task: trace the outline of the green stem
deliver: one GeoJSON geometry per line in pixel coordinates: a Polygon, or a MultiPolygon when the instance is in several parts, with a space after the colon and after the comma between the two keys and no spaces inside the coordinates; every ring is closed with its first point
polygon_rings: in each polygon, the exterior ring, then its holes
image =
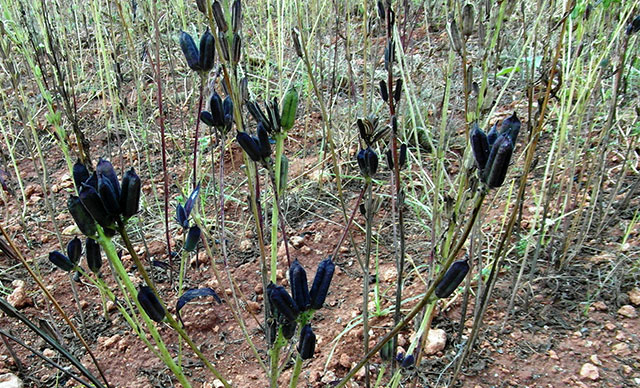
{"type": "Polygon", "coordinates": [[[290,388],[296,388],[300,373],[301,373],[303,360],[300,356],[299,353],[296,357],[296,359],[292,376],[290,383],[290,388]]]}
{"type": "Polygon", "coordinates": [[[275,161],[274,194],[272,210],[271,235],[271,282],[276,283],[278,240],[278,231],[279,213],[278,198],[280,183],[281,159],[284,149],[284,139],[286,138],[286,134],[279,134],[281,133],[275,135],[276,142],[275,161]]]}
{"type": "Polygon", "coordinates": [[[110,238],[106,236],[101,228],[97,228],[99,237],[97,240],[104,250],[107,257],[112,263],[117,274],[120,278],[139,311],[147,327],[159,350],[159,355],[161,359],[174,374],[183,387],[192,387],[182,370],[174,361],[162,339],[154,323],[149,317],[140,304],[136,296],[137,292],[122,263],[110,238]]]}
{"type": "MultiPolygon", "coordinates": [[[[186,342],[198,357],[205,365],[222,383],[225,388],[232,388],[226,380],[217,370],[200,350],[198,347],[175,319],[172,314],[168,313],[165,318],[169,324],[186,342]]],[[[124,242],[136,265],[140,274],[145,281],[146,285],[150,287],[157,297],[158,293],[155,287],[132,245],[124,226],[121,223],[118,228],[118,231],[124,242]]],[[[165,311],[169,311],[161,298],[158,299],[165,311]]]]}

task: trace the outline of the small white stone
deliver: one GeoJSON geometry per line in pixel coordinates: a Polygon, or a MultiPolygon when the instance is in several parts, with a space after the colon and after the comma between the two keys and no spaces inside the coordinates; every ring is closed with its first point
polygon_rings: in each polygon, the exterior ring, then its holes
{"type": "Polygon", "coordinates": [[[589,379],[593,381],[595,381],[599,379],[599,372],[598,368],[594,365],[590,363],[584,363],[580,370],[580,376],[583,378],[589,379]]]}

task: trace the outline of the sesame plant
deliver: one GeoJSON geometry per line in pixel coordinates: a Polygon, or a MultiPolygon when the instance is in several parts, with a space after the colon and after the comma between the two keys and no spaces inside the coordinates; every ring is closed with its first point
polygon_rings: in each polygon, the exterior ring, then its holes
{"type": "MultiPolygon", "coordinates": [[[[540,298],[583,323],[596,301],[605,301],[611,311],[598,311],[600,320],[611,319],[640,279],[637,266],[638,120],[638,2],[400,1],[171,0],[166,2],[46,0],[32,2],[0,0],[0,232],[0,352],[3,364],[33,386],[116,387],[134,383],[145,386],[389,387],[458,386],[477,383],[471,365],[486,355],[485,338],[538,320],[540,298]],[[448,335],[442,349],[429,352],[431,330],[448,335]],[[123,344],[106,349],[104,338],[118,333],[123,344]]],[[[600,371],[622,387],[632,378],[607,367],[600,371]]]]}

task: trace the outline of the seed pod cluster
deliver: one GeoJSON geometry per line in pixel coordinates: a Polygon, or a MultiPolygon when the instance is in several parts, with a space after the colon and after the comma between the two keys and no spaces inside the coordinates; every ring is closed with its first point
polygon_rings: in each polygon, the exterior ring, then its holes
{"type": "Polygon", "coordinates": [[[522,124],[514,112],[513,115],[503,121],[499,130],[496,122],[487,135],[474,123],[470,136],[470,141],[476,164],[480,172],[481,180],[490,188],[500,187],[504,183],[517,137],[522,124]]]}
{"type": "Polygon", "coordinates": [[[446,298],[450,296],[461,283],[469,271],[469,265],[467,259],[456,261],[451,265],[440,282],[437,285],[435,289],[435,293],[438,298],[446,298]]]}
{"type": "Polygon", "coordinates": [[[72,195],[67,202],[67,206],[81,232],[87,236],[93,236],[97,233],[96,222],[105,229],[105,233],[113,233],[113,228],[119,219],[126,221],[137,213],[139,207],[141,183],[140,179],[133,168],[127,171],[124,176],[121,185],[117,178],[117,174],[109,161],[100,159],[93,174],[89,175],[87,168],[79,161],[73,166],[73,176],[80,193],[77,197],[72,195]]]}
{"type": "MultiPolygon", "coordinates": [[[[308,310],[316,310],[322,308],[328,292],[335,268],[333,261],[329,257],[319,263],[310,292],[309,291],[306,272],[298,260],[294,260],[289,269],[289,282],[291,286],[291,294],[288,293],[284,287],[269,283],[266,294],[272,308],[272,314],[274,318],[269,321],[270,339],[275,340],[278,326],[280,327],[283,337],[288,340],[294,336],[298,321],[307,322],[306,318],[298,318],[302,313],[308,310]]],[[[310,324],[305,324],[300,331],[300,337],[298,345],[298,351],[302,359],[308,359],[314,356],[316,338],[310,324]]]]}
{"type": "Polygon", "coordinates": [[[176,208],[176,215],[175,219],[180,226],[184,229],[189,229],[189,220],[190,214],[194,207],[200,190],[200,184],[198,184],[194,190],[190,194],[184,206],[179,203],[176,208]]]}
{"type": "Polygon", "coordinates": [[[200,120],[208,126],[213,127],[222,132],[226,133],[231,129],[233,122],[233,103],[229,95],[223,100],[219,94],[214,90],[209,100],[209,107],[210,111],[202,111],[200,114],[200,120]]]}
{"type": "Polygon", "coordinates": [[[215,52],[215,41],[214,37],[208,29],[207,29],[201,37],[198,48],[192,36],[186,32],[181,31],[179,39],[180,46],[189,67],[190,68],[195,71],[207,73],[212,70],[214,64],[215,52]]]}
{"type": "Polygon", "coordinates": [[[361,149],[357,155],[357,160],[360,170],[364,177],[369,178],[376,174],[378,166],[378,158],[377,154],[370,146],[365,149],[361,149]]]}

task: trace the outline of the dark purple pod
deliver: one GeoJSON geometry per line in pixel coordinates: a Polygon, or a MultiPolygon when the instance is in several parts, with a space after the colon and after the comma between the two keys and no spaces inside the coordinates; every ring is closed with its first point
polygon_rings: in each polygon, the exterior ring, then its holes
{"type": "Polygon", "coordinates": [[[447,271],[442,279],[435,288],[435,293],[438,298],[446,298],[451,295],[460,284],[465,277],[469,270],[469,266],[467,260],[459,260],[454,262],[447,271]]]}
{"type": "Polygon", "coordinates": [[[185,229],[189,228],[189,224],[188,217],[184,208],[182,204],[178,204],[176,208],[176,220],[180,226],[184,228],[185,229]]]}
{"type": "Polygon", "coordinates": [[[241,147],[247,154],[252,161],[257,162],[261,160],[261,150],[259,145],[255,138],[254,138],[245,132],[238,132],[236,138],[236,139],[241,147]]]}
{"type": "Polygon", "coordinates": [[[316,337],[310,325],[308,324],[301,329],[300,340],[298,346],[298,351],[301,358],[305,360],[313,358],[314,353],[315,351],[316,337]]]}
{"type": "Polygon", "coordinates": [[[114,168],[110,162],[104,159],[100,158],[98,163],[96,167],[96,175],[99,181],[102,176],[103,180],[105,177],[110,183],[113,188],[115,195],[119,200],[120,190],[120,184],[116,173],[114,168]]]}
{"type": "Polygon", "coordinates": [[[94,220],[103,227],[107,228],[111,227],[114,222],[114,218],[107,212],[100,196],[95,188],[85,183],[84,182],[79,194],[79,198],[82,204],[91,215],[94,220]]]}
{"type": "Polygon", "coordinates": [[[282,324],[282,331],[284,338],[288,340],[292,338],[294,336],[297,326],[297,322],[295,321],[291,322],[287,321],[282,324]]]}
{"type": "Polygon", "coordinates": [[[202,70],[200,66],[200,55],[197,47],[191,35],[183,31],[181,31],[179,40],[180,46],[189,67],[190,68],[195,71],[199,71],[202,70]]]}
{"type": "Polygon", "coordinates": [[[301,311],[305,310],[309,307],[310,301],[306,272],[297,259],[291,264],[289,271],[289,278],[291,286],[292,297],[301,311]]]}
{"type": "Polygon", "coordinates": [[[80,188],[82,183],[88,180],[90,176],[89,172],[85,165],[81,163],[79,158],[75,164],[74,163],[73,170],[73,178],[75,185],[78,191],[80,188]]]}
{"type": "Polygon", "coordinates": [[[470,141],[475,160],[477,165],[480,170],[483,170],[485,167],[489,158],[490,150],[488,139],[486,134],[479,127],[475,122],[470,135],[470,141]]]}
{"type": "Polygon", "coordinates": [[[239,63],[241,55],[242,40],[239,34],[235,33],[233,36],[232,45],[232,55],[233,63],[235,64],[239,63]]]}
{"type": "Polygon", "coordinates": [[[403,82],[402,79],[397,79],[396,82],[394,92],[394,99],[396,103],[399,102],[400,98],[401,98],[403,82]]]}
{"type": "Polygon", "coordinates": [[[401,144],[400,149],[399,160],[399,164],[400,168],[404,168],[406,164],[407,158],[407,145],[405,144],[401,144]]]}
{"type": "Polygon", "coordinates": [[[107,178],[103,176],[98,176],[98,192],[103,204],[105,209],[110,216],[116,216],[120,213],[120,209],[119,196],[115,189],[111,183],[107,178]]]}
{"type": "Polygon", "coordinates": [[[332,258],[326,258],[319,263],[310,292],[310,308],[316,310],[322,308],[328,293],[329,286],[330,286],[335,269],[335,265],[331,259],[332,258]]]}
{"type": "Polygon", "coordinates": [[[290,322],[294,322],[299,314],[299,311],[294,301],[286,290],[281,286],[277,286],[272,283],[270,283],[267,288],[267,296],[270,302],[282,316],[285,319],[290,322]]]}
{"type": "Polygon", "coordinates": [[[222,6],[218,0],[215,0],[212,5],[212,9],[214,18],[217,26],[220,32],[224,33],[228,30],[228,26],[226,21],[222,7],[222,6]]]}
{"type": "Polygon", "coordinates": [[[200,41],[199,58],[199,66],[202,71],[208,72],[212,69],[214,65],[215,51],[215,39],[208,29],[207,29],[201,37],[200,41]]]}
{"type": "Polygon", "coordinates": [[[70,241],[68,243],[66,247],[67,252],[67,256],[71,262],[75,265],[77,265],[82,255],[82,243],[80,239],[76,236],[70,241]]]}
{"type": "Polygon", "coordinates": [[[219,31],[218,36],[220,45],[220,49],[221,53],[220,53],[226,62],[229,62],[230,59],[229,54],[229,44],[226,35],[221,31],[219,31]]]}
{"type": "Polygon", "coordinates": [[[67,201],[67,207],[80,231],[87,236],[95,236],[97,232],[96,226],[96,222],[91,215],[83,205],[78,197],[72,194],[67,201]]]}
{"type": "Polygon", "coordinates": [[[374,150],[369,147],[365,148],[367,149],[360,150],[357,155],[357,159],[361,172],[365,177],[369,177],[373,176],[377,172],[378,164],[378,157],[374,150]]]}
{"type": "Polygon", "coordinates": [[[165,316],[165,311],[158,299],[151,288],[147,286],[140,286],[139,292],[137,296],[138,301],[147,315],[153,320],[157,322],[161,322],[165,316]]]}
{"type": "Polygon", "coordinates": [[[138,212],[141,192],[141,181],[139,177],[132,166],[124,175],[122,180],[120,200],[120,207],[123,217],[127,219],[133,216],[138,212]]]}
{"type": "Polygon", "coordinates": [[[271,133],[275,130],[274,129],[271,123],[260,106],[257,102],[247,101],[246,105],[249,112],[252,116],[258,123],[262,122],[268,132],[271,133]]]}
{"type": "Polygon", "coordinates": [[[91,271],[97,274],[99,273],[102,265],[101,249],[99,244],[95,240],[91,238],[87,238],[85,246],[85,250],[87,265],[91,271]]]}
{"type": "Polygon", "coordinates": [[[404,368],[409,368],[414,365],[415,360],[413,355],[409,354],[410,355],[405,356],[401,362],[401,367],[404,368]]]}
{"type": "Polygon", "coordinates": [[[388,90],[386,82],[383,80],[382,79],[379,83],[379,92],[382,99],[386,104],[388,101],[388,90]]]}
{"type": "Polygon", "coordinates": [[[521,122],[517,116],[515,112],[511,116],[504,120],[503,121],[501,127],[501,133],[505,133],[509,135],[511,139],[511,142],[515,145],[521,126],[521,122]]]}
{"type": "Polygon", "coordinates": [[[239,32],[241,30],[242,24],[242,8],[241,1],[239,0],[235,0],[232,5],[232,30],[234,34],[239,32]]]}
{"type": "Polygon", "coordinates": [[[233,104],[232,100],[230,96],[225,97],[225,98],[223,102],[224,118],[224,127],[225,131],[227,131],[231,129],[233,122],[233,104]]]}
{"type": "Polygon", "coordinates": [[[490,166],[488,164],[486,174],[487,174],[486,183],[491,188],[496,188],[501,186],[505,179],[508,169],[513,151],[513,144],[509,134],[504,134],[506,138],[501,143],[496,142],[494,146],[496,149],[496,155],[490,166]]]}
{"type": "Polygon", "coordinates": [[[488,175],[490,171],[500,146],[505,140],[509,138],[508,134],[501,133],[497,138],[493,145],[490,145],[490,153],[484,169],[481,174],[482,180],[485,184],[487,181],[488,175]]]}
{"type": "Polygon", "coordinates": [[[199,241],[200,240],[201,232],[200,228],[196,225],[195,225],[190,228],[185,241],[184,245],[184,249],[189,252],[193,252],[196,248],[199,241]]]}
{"type": "Polygon", "coordinates": [[[208,1],[210,0],[196,0],[196,3],[198,10],[206,16],[207,15],[207,11],[208,1]]]}
{"type": "Polygon", "coordinates": [[[49,253],[49,259],[55,266],[66,272],[72,271],[75,266],[73,262],[65,255],[58,251],[53,251],[49,253]]]}
{"type": "Polygon", "coordinates": [[[224,126],[224,117],[225,113],[224,111],[222,99],[218,93],[214,91],[211,96],[209,101],[212,119],[213,119],[213,126],[220,127],[224,126]]]}
{"type": "Polygon", "coordinates": [[[258,123],[257,129],[257,133],[259,142],[260,155],[262,159],[270,158],[271,154],[271,147],[268,134],[262,123],[258,123]]]}
{"type": "Polygon", "coordinates": [[[198,183],[198,184],[193,190],[190,194],[186,201],[184,206],[184,210],[186,214],[187,219],[188,218],[196,203],[197,198],[199,194],[200,188],[200,183],[198,183]]]}
{"type": "Polygon", "coordinates": [[[205,124],[210,127],[214,127],[215,125],[214,117],[212,115],[209,111],[202,111],[200,114],[200,120],[205,124]]]}

